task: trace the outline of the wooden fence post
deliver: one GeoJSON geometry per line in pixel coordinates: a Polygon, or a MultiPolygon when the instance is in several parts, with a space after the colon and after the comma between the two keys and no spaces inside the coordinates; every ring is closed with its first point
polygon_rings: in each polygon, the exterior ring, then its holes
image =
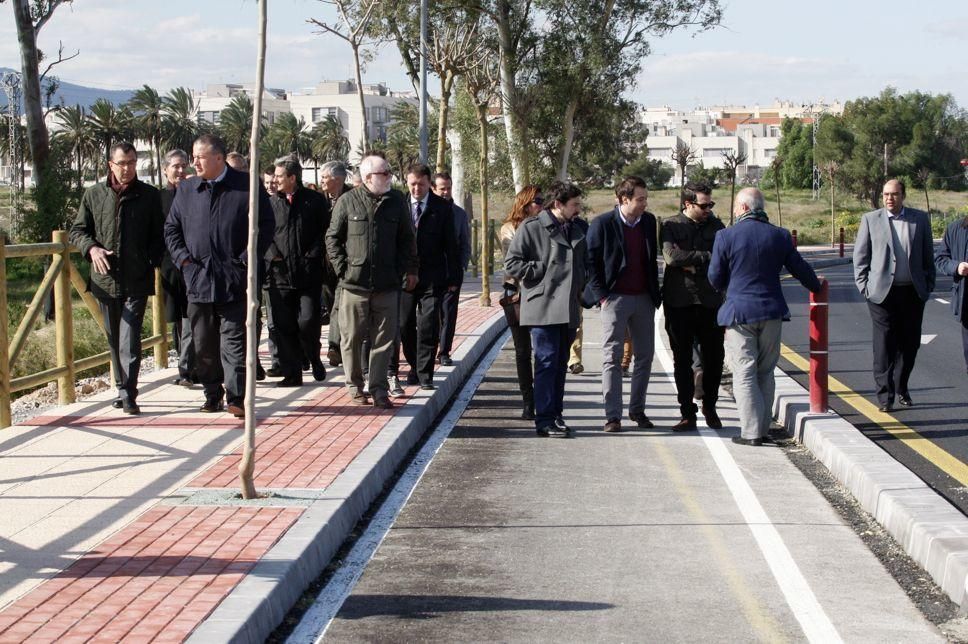
{"type": "Polygon", "coordinates": [[[165,314],[165,295],[163,289],[160,269],[155,268],[154,272],[155,284],[155,294],[153,298],[152,319],[152,335],[161,337],[160,342],[154,346],[155,369],[166,369],[168,365],[168,355],[169,347],[165,314]]]}
{"type": "Polygon", "coordinates": [[[10,390],[11,370],[9,362],[9,345],[8,330],[9,326],[7,294],[5,236],[0,232],[0,428],[5,428],[10,426],[12,422],[11,409],[11,394],[10,390]]]}
{"type": "Polygon", "coordinates": [[[57,365],[65,371],[58,379],[58,404],[71,404],[76,401],[75,382],[75,373],[73,349],[73,329],[70,274],[69,270],[70,256],[70,246],[67,231],[53,231],[52,241],[62,246],[61,254],[63,259],[60,271],[54,286],[55,318],[55,338],[57,365]]]}

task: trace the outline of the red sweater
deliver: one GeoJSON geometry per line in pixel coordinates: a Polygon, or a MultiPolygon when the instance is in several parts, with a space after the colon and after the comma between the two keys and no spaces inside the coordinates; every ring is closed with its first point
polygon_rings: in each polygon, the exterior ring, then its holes
{"type": "Polygon", "coordinates": [[[623,224],[623,244],[626,260],[626,264],[612,289],[613,293],[628,295],[640,295],[648,292],[648,282],[646,270],[645,257],[647,251],[644,224],[640,221],[635,227],[629,227],[623,224]]]}

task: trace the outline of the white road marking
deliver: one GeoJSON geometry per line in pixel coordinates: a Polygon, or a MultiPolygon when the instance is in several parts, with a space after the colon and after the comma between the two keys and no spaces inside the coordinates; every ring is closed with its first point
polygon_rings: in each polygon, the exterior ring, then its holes
{"type": "Polygon", "coordinates": [[[317,643],[322,641],[328,628],[346,599],[359,580],[369,562],[391,528],[434,457],[463,413],[491,365],[498,356],[509,334],[506,330],[497,340],[475,369],[453,402],[452,406],[403,473],[345,559],[343,564],[333,575],[303,616],[296,628],[287,640],[287,644],[317,643]]]}
{"type": "MultiPolygon", "coordinates": [[[[699,432],[757,543],[792,612],[798,621],[807,639],[811,642],[833,643],[842,641],[841,637],[820,604],[787,547],[727,448],[724,437],[707,428],[701,428],[699,432]]],[[[672,358],[659,330],[665,326],[657,321],[655,342],[656,353],[668,374],[674,373],[672,358]]]]}
{"type": "Polygon", "coordinates": [[[950,301],[942,298],[934,298],[937,302],[948,305],[949,303],[950,305],[950,301]]]}
{"type": "Polygon", "coordinates": [[[920,344],[925,345],[929,343],[934,340],[937,336],[937,334],[922,334],[921,337],[920,344]]]}

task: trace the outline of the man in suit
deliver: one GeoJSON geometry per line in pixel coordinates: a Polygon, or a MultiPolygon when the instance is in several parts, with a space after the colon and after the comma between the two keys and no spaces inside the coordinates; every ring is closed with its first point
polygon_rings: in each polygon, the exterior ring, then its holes
{"type": "Polygon", "coordinates": [[[223,395],[227,400],[228,412],[239,418],[244,417],[244,384],[245,380],[247,268],[249,261],[261,263],[273,237],[274,225],[268,193],[258,190],[257,257],[248,257],[249,178],[247,173],[238,172],[227,165],[225,144],[217,135],[203,134],[193,143],[193,159],[196,175],[182,181],[165,222],[165,241],[175,265],[182,270],[188,293],[188,312],[196,349],[196,370],[206,396],[201,412],[214,413],[223,410],[223,395]]]}
{"type": "Polygon", "coordinates": [[[895,179],[885,183],[883,189],[884,208],[867,213],[862,217],[853,252],[854,277],[858,289],[867,300],[873,328],[873,372],[879,409],[885,412],[892,411],[896,395],[903,407],[914,405],[909,391],[909,379],[919,350],[924,306],[935,284],[936,272],[933,256],[933,245],[929,217],[922,211],[904,207],[905,189],[903,182],[895,179]]]}
{"type": "Polygon", "coordinates": [[[644,410],[654,351],[654,318],[661,301],[657,263],[656,218],[646,210],[648,194],[644,179],[633,176],[625,178],[615,189],[617,205],[613,210],[600,215],[592,221],[587,234],[587,267],[588,281],[583,298],[586,305],[600,304],[601,310],[603,362],[603,392],[606,422],[604,432],[621,432],[623,375],[621,365],[624,342],[627,333],[631,336],[635,367],[632,375],[629,419],[642,428],[654,427],[644,410]]]}
{"type": "Polygon", "coordinates": [[[275,235],[266,254],[268,291],[277,334],[283,379],[276,385],[280,387],[302,387],[302,362],[304,356],[308,356],[314,379],[322,382],[327,374],[320,358],[321,346],[320,301],[324,276],[324,236],[330,224],[329,206],[325,197],[301,184],[302,166],[293,157],[282,157],[275,162],[275,184],[278,190],[270,199],[275,222],[275,235]]]}
{"type": "MultiPolygon", "coordinates": [[[[442,299],[445,292],[458,290],[462,280],[458,241],[455,233],[453,209],[449,203],[431,192],[431,171],[427,165],[417,164],[408,168],[405,175],[409,193],[408,202],[410,217],[416,236],[416,243],[419,260],[418,282],[414,288],[401,294],[400,315],[400,339],[405,357],[410,367],[407,384],[418,385],[424,390],[434,390],[433,379],[439,335],[442,299]]],[[[396,379],[399,374],[399,351],[391,354],[390,377],[396,379]]]]}
{"type": "Polygon", "coordinates": [[[938,271],[953,278],[951,304],[952,312],[961,325],[961,332],[963,343],[964,359],[968,370],[968,298],[965,298],[965,279],[968,275],[968,216],[950,223],[944,235],[942,245],[935,258],[935,264],[938,271]]]}
{"type": "Polygon", "coordinates": [[[741,434],[732,438],[732,442],[743,445],[758,446],[770,441],[768,436],[775,388],[774,370],[779,358],[782,320],[789,320],[789,311],[783,295],[779,272],[784,267],[809,290],[816,292],[822,287],[815,273],[794,247],[791,235],[787,230],[770,224],[764,208],[764,195],[756,188],[745,188],[737,194],[734,209],[737,224],[716,233],[708,273],[709,282],[716,290],[727,293],[717,315],[718,323],[726,328],[725,345],[733,376],[733,391],[739,414],[741,434]]]}
{"type": "Polygon", "coordinates": [[[137,179],[137,151],[131,143],[116,143],[110,150],[109,172],[105,181],[90,187],[83,194],[76,218],[70,230],[70,240],[92,264],[88,288],[97,300],[103,317],[118,396],[114,404],[128,414],[140,414],[140,409],[136,402],[141,358],[141,330],[148,296],[155,293],[155,268],[160,266],[164,252],[164,244],[161,236],[164,219],[159,191],[137,179]]]}
{"type": "Polygon", "coordinates": [[[572,183],[555,182],[546,194],[548,208],[523,222],[518,228],[511,242],[505,261],[505,271],[517,280],[521,291],[520,324],[530,328],[534,354],[534,392],[536,433],[540,436],[570,438],[574,435],[563,418],[564,386],[570,347],[580,320],[580,296],[585,286],[586,272],[586,239],[587,225],[577,217],[582,208],[582,191],[572,183]]]}
{"type": "Polygon", "coordinates": [[[693,400],[696,392],[693,362],[694,344],[698,342],[703,367],[701,376],[702,410],[707,426],[714,429],[723,427],[716,409],[724,359],[724,330],[717,322],[717,313],[723,298],[709,283],[707,273],[715,236],[725,226],[713,213],[712,188],[705,184],[688,183],[681,192],[682,211],[663,222],[661,233],[662,250],[665,261],[663,300],[665,304],[665,325],[674,359],[674,373],[681,418],[673,427],[674,432],[696,430],[697,407],[693,400]]]}
{"type": "MultiPolygon", "coordinates": [[[[468,216],[465,210],[454,202],[452,193],[453,181],[451,176],[445,172],[438,172],[434,177],[434,193],[449,203],[453,210],[455,232],[460,250],[459,259],[459,265],[461,284],[471,253],[470,227],[468,216]]],[[[456,329],[460,291],[460,285],[455,289],[448,289],[443,295],[441,311],[441,332],[439,362],[442,366],[452,366],[452,361],[450,356],[456,329]]]]}

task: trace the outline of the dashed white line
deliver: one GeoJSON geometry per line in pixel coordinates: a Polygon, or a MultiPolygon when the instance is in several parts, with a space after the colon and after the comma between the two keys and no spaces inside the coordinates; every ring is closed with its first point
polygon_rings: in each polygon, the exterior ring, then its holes
{"type": "Polygon", "coordinates": [[[950,305],[950,301],[942,298],[934,298],[937,302],[948,305],[949,303],[950,305]]]}

